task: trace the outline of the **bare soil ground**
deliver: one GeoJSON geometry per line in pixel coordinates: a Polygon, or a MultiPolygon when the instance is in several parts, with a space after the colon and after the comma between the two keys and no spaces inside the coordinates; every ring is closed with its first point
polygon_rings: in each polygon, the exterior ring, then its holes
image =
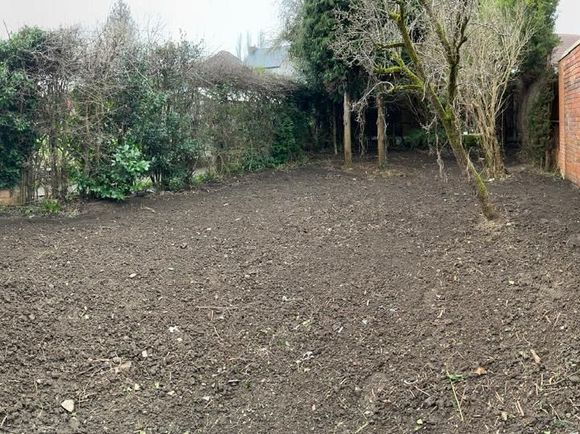
{"type": "Polygon", "coordinates": [[[565,182],[514,168],[511,178],[493,185],[493,194],[506,220],[497,225],[482,222],[474,197],[455,171],[447,184],[438,179],[434,160],[420,155],[394,155],[387,175],[376,174],[362,164],[349,173],[327,164],[293,170],[250,175],[195,192],[139,198],[122,205],[90,203],[78,218],[1,218],[0,227],[0,431],[11,433],[307,433],[574,433],[580,431],[580,191],[565,182]],[[60,406],[66,399],[75,403],[71,413],[60,406]]]}

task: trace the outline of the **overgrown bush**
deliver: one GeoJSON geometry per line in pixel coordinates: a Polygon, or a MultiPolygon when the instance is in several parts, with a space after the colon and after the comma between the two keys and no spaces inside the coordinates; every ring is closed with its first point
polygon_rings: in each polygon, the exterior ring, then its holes
{"type": "Polygon", "coordinates": [[[531,91],[528,116],[526,117],[528,135],[526,140],[522,145],[522,153],[524,158],[547,170],[555,163],[553,154],[553,135],[551,118],[552,112],[552,106],[554,99],[554,92],[555,74],[551,71],[547,71],[544,76],[534,85],[535,90],[531,91]]]}
{"type": "Polygon", "coordinates": [[[274,127],[274,139],[272,143],[272,159],[274,163],[278,165],[299,158],[302,153],[302,145],[307,140],[308,134],[308,117],[302,112],[292,103],[287,103],[280,112],[275,120],[274,127]]]}
{"type": "Polygon", "coordinates": [[[126,143],[118,146],[111,161],[103,161],[97,167],[96,173],[90,177],[86,177],[81,174],[78,175],[77,184],[80,192],[85,196],[103,199],[122,200],[131,194],[143,190],[147,183],[143,179],[146,174],[150,165],[149,161],[143,159],[142,153],[136,145],[132,143],[126,143]]]}
{"type": "Polygon", "coordinates": [[[42,208],[46,213],[51,214],[57,214],[62,210],[58,201],[53,199],[46,199],[46,200],[42,202],[42,208]]]}
{"type": "Polygon", "coordinates": [[[30,52],[36,51],[43,41],[44,33],[38,29],[26,28],[8,40],[0,41],[0,188],[10,188],[16,185],[20,178],[22,169],[34,151],[39,135],[34,126],[39,95],[39,90],[32,76],[35,68],[35,63],[30,52]]]}
{"type": "Polygon", "coordinates": [[[193,120],[189,111],[180,112],[170,108],[169,97],[161,92],[150,91],[138,110],[137,119],[129,134],[135,142],[140,142],[144,156],[151,162],[149,175],[156,186],[162,189],[179,190],[191,186],[192,177],[200,161],[203,157],[205,149],[200,141],[194,137],[193,120]]]}
{"type": "Polygon", "coordinates": [[[71,29],[46,32],[36,29],[25,29],[0,44],[0,187],[12,187],[22,180],[21,190],[34,197],[39,185],[45,186],[49,199],[63,200],[73,191],[89,197],[120,200],[141,189],[145,179],[159,189],[179,190],[193,186],[200,179],[196,170],[214,174],[248,170],[253,171],[282,164],[299,156],[308,136],[309,117],[298,107],[292,95],[297,85],[265,73],[259,73],[235,62],[231,73],[232,64],[208,66],[209,59],[202,58],[200,45],[182,40],[178,42],[154,42],[142,38],[125,2],[118,0],[103,26],[91,38],[71,29]]]}
{"type": "Polygon", "coordinates": [[[199,133],[205,149],[214,150],[214,170],[221,172],[255,171],[283,164],[299,157],[309,137],[309,117],[298,108],[294,100],[290,97],[275,99],[247,93],[243,97],[231,89],[222,87],[215,90],[203,104],[204,112],[199,133]]]}

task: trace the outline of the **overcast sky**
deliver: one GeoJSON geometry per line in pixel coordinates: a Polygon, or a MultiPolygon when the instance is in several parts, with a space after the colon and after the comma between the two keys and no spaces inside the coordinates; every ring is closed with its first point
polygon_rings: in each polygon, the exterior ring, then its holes
{"type": "MultiPolygon", "coordinates": [[[[259,31],[275,32],[279,25],[278,8],[278,0],[126,0],[134,16],[141,26],[162,24],[167,34],[177,36],[182,29],[190,40],[204,39],[209,50],[214,51],[225,49],[234,51],[239,33],[251,32],[256,38],[259,31]]],[[[90,28],[104,21],[114,1],[110,0],[0,0],[0,26],[3,20],[10,31],[16,30],[24,24],[50,28],[80,23],[90,28]]]]}
{"type": "MultiPolygon", "coordinates": [[[[223,49],[234,51],[239,33],[251,32],[255,36],[261,30],[274,34],[279,25],[278,8],[278,0],[127,0],[137,21],[144,27],[149,23],[162,23],[166,34],[176,36],[182,29],[191,40],[204,39],[207,47],[211,52],[223,49]]],[[[98,23],[104,21],[114,0],[0,0],[0,18],[11,32],[26,24],[49,28],[57,28],[62,25],[82,24],[92,28],[98,23]]],[[[580,33],[580,0],[560,0],[560,8],[557,29],[559,33],[580,33]]]]}

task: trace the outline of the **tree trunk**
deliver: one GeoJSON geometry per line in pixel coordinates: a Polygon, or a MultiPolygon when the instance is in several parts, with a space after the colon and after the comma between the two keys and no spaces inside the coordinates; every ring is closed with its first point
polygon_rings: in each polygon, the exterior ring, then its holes
{"type": "Polygon", "coordinates": [[[492,166],[488,168],[490,177],[500,179],[504,177],[506,173],[505,165],[503,156],[503,152],[501,144],[496,136],[492,137],[494,138],[490,138],[493,144],[492,148],[493,160],[491,165],[492,166]]]}
{"type": "Polygon", "coordinates": [[[460,130],[454,117],[450,113],[449,109],[446,115],[441,118],[451,147],[457,161],[462,169],[465,170],[475,189],[476,195],[480,203],[484,216],[489,220],[495,219],[498,215],[494,206],[491,202],[486,184],[475,166],[471,160],[462,142],[460,130]]]}
{"type": "Polygon", "coordinates": [[[383,169],[385,165],[386,149],[386,136],[385,127],[386,129],[385,121],[384,106],[383,99],[380,95],[377,98],[377,108],[378,112],[377,121],[377,135],[378,157],[378,165],[379,169],[383,169]]]}
{"type": "Polygon", "coordinates": [[[358,138],[360,155],[361,159],[365,156],[367,151],[366,146],[366,135],[365,131],[366,125],[366,109],[365,113],[358,117],[358,138]]]}
{"type": "Polygon", "coordinates": [[[458,164],[466,173],[469,180],[473,185],[484,216],[489,220],[497,218],[498,214],[490,199],[487,187],[483,179],[471,160],[462,140],[461,130],[453,106],[448,103],[444,104],[434,91],[428,86],[428,95],[430,100],[434,107],[437,116],[444,128],[450,146],[458,164]]]}
{"type": "Polygon", "coordinates": [[[344,121],[343,119],[344,127],[344,163],[346,168],[352,168],[352,142],[351,119],[351,105],[349,91],[345,91],[344,96],[344,121]]]}
{"type": "Polygon", "coordinates": [[[331,105],[333,106],[332,113],[332,125],[333,135],[332,139],[333,141],[334,155],[338,155],[338,139],[336,115],[336,107],[334,103],[331,105]]]}
{"type": "Polygon", "coordinates": [[[19,203],[21,205],[25,205],[30,203],[33,201],[34,197],[33,193],[34,189],[34,170],[33,157],[29,156],[21,172],[20,192],[19,203]]]}

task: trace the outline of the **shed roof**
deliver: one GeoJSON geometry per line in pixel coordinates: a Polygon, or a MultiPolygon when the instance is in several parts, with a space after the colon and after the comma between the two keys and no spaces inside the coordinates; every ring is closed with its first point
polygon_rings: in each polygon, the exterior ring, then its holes
{"type": "Polygon", "coordinates": [[[281,92],[290,92],[296,88],[296,83],[284,77],[275,76],[270,74],[262,74],[249,66],[244,64],[234,55],[226,51],[221,51],[216,54],[207,58],[201,62],[200,69],[200,77],[203,81],[203,84],[225,84],[236,88],[241,91],[245,90],[250,91],[257,91],[266,93],[277,94],[281,92]]]}
{"type": "Polygon", "coordinates": [[[560,42],[553,51],[551,60],[553,65],[557,65],[560,60],[573,48],[580,42],[580,34],[559,34],[557,36],[560,38],[560,42]]]}

